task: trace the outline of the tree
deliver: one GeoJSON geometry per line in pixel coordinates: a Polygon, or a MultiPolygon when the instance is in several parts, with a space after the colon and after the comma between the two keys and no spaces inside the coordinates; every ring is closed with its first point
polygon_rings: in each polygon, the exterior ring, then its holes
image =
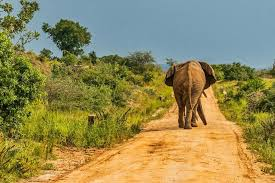
{"type": "Polygon", "coordinates": [[[39,33],[35,31],[31,31],[27,30],[26,26],[32,19],[35,13],[35,12],[39,10],[39,6],[37,2],[36,1],[24,0],[20,0],[21,9],[20,9],[18,15],[13,15],[15,14],[14,10],[13,5],[2,0],[0,0],[0,13],[1,11],[0,20],[0,30],[6,32],[10,38],[14,39],[17,36],[18,39],[16,45],[15,45],[17,49],[24,50],[25,45],[35,39],[39,39],[39,33]]]}
{"type": "Polygon", "coordinates": [[[40,53],[39,57],[42,59],[48,58],[46,59],[52,59],[53,52],[50,50],[45,48],[41,50],[40,53]]]}
{"type": "Polygon", "coordinates": [[[170,66],[174,65],[172,64],[177,64],[178,62],[179,61],[172,59],[174,58],[166,58],[165,61],[166,59],[166,64],[170,66]]]}
{"type": "Polygon", "coordinates": [[[96,64],[97,60],[97,56],[95,51],[93,51],[88,54],[90,62],[93,64],[96,64]]]}
{"type": "Polygon", "coordinates": [[[271,68],[270,73],[272,76],[275,76],[275,58],[272,66],[272,70],[271,68]]]}
{"type": "Polygon", "coordinates": [[[21,117],[25,115],[26,113],[24,109],[26,105],[33,101],[39,96],[41,89],[43,85],[43,78],[41,74],[36,70],[31,65],[29,60],[22,56],[15,55],[15,51],[11,41],[5,33],[0,33],[0,92],[0,130],[7,133],[7,134],[11,134],[12,129],[16,129],[21,121],[21,117]]]}
{"type": "Polygon", "coordinates": [[[151,68],[152,64],[156,63],[155,62],[155,61],[154,57],[153,57],[151,52],[133,52],[135,53],[130,53],[129,56],[126,57],[126,65],[135,73],[139,74],[143,73],[147,70],[151,68]]]}
{"type": "Polygon", "coordinates": [[[69,52],[75,55],[79,55],[83,53],[83,47],[91,43],[91,35],[88,31],[86,27],[81,26],[78,22],[73,22],[75,21],[61,19],[57,24],[53,27],[46,23],[43,24],[42,28],[45,33],[49,34],[49,36],[57,46],[63,53],[64,54],[65,52],[69,52]]]}

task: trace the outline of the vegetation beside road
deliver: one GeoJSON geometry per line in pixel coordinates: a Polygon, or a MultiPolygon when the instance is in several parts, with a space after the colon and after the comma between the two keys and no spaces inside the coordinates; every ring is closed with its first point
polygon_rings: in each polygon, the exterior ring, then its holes
{"type": "Polygon", "coordinates": [[[87,148],[91,147],[100,148],[108,147],[132,137],[139,132],[143,123],[151,119],[161,116],[164,112],[173,102],[171,95],[171,89],[165,86],[163,82],[164,74],[162,70],[157,64],[151,52],[147,51],[131,53],[127,56],[109,55],[98,57],[94,51],[86,53],[83,47],[91,43],[92,35],[87,28],[74,21],[63,19],[52,26],[44,22],[42,30],[47,33],[63,54],[59,57],[54,56],[51,50],[47,48],[42,49],[39,55],[25,50],[25,45],[38,38],[40,33],[26,29],[28,24],[39,9],[39,5],[36,1],[20,0],[18,4],[18,9],[14,12],[15,3],[9,3],[5,1],[0,1],[0,8],[1,12],[0,19],[0,103],[0,182],[13,182],[21,178],[25,178],[35,175],[42,169],[55,168],[48,164],[44,164],[46,160],[54,158],[53,147],[78,147],[87,148]],[[95,115],[95,123],[91,125],[87,121],[90,114],[95,115]]]}
{"type": "Polygon", "coordinates": [[[275,110],[275,79],[266,79],[258,77],[255,70],[238,64],[231,64],[232,71],[228,72],[228,66],[225,73],[222,66],[214,66],[215,69],[219,69],[217,73],[225,76],[218,78],[221,80],[214,85],[215,96],[218,100],[220,108],[223,113],[228,120],[235,121],[244,128],[244,136],[249,144],[249,147],[259,155],[259,160],[271,165],[262,168],[264,171],[270,173],[275,173],[275,118],[274,114],[275,110]],[[243,70],[243,73],[236,72],[235,67],[244,67],[238,70],[236,71],[243,70]],[[246,69],[248,73],[245,72],[246,69]]]}

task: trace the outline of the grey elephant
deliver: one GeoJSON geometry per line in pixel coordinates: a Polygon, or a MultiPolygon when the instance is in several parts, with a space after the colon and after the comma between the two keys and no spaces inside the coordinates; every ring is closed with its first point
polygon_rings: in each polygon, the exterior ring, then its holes
{"type": "Polygon", "coordinates": [[[205,62],[195,61],[191,60],[181,64],[174,65],[170,67],[166,74],[165,80],[165,84],[173,87],[174,93],[178,106],[179,111],[178,116],[178,120],[179,128],[192,129],[192,127],[197,127],[196,118],[197,120],[196,113],[197,111],[205,126],[207,123],[202,107],[201,100],[201,96],[205,89],[209,88],[213,84],[217,81],[215,75],[213,68],[205,62]],[[185,115],[185,120],[183,120],[183,115],[185,115]]]}

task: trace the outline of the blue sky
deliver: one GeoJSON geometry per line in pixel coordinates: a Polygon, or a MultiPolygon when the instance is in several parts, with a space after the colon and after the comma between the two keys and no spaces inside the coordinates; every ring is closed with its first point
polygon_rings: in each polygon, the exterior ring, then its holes
{"type": "MultiPolygon", "coordinates": [[[[88,27],[93,36],[91,45],[85,48],[88,51],[95,50],[99,56],[111,54],[127,55],[130,52],[141,50],[151,50],[155,57],[159,63],[163,62],[168,57],[183,61],[194,58],[206,60],[210,63],[230,63],[234,61],[238,61],[259,68],[270,67],[275,57],[275,0],[266,0],[262,1],[256,0],[188,0],[75,0],[39,0],[40,6],[40,10],[35,16],[29,27],[36,30],[41,31],[41,26],[43,22],[48,22],[51,26],[62,18],[77,21],[84,26],[88,27]]],[[[43,32],[39,41],[33,41],[27,48],[38,52],[43,48],[49,48],[57,54],[61,54],[56,47],[43,32]]]]}

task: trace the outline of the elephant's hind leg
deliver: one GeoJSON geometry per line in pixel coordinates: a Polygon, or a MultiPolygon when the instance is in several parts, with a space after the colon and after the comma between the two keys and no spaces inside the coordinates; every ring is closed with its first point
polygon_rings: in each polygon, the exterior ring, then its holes
{"type": "Polygon", "coordinates": [[[197,121],[197,115],[196,114],[198,105],[196,105],[193,110],[192,113],[191,126],[194,127],[198,127],[198,125],[196,121],[197,121]]]}
{"type": "Polygon", "coordinates": [[[179,128],[183,128],[184,126],[183,116],[185,111],[185,107],[183,99],[181,96],[175,95],[178,106],[178,124],[179,128]]]}
{"type": "Polygon", "coordinates": [[[187,98],[186,105],[186,113],[185,122],[184,129],[192,129],[191,123],[193,108],[188,99],[187,98]]]}

